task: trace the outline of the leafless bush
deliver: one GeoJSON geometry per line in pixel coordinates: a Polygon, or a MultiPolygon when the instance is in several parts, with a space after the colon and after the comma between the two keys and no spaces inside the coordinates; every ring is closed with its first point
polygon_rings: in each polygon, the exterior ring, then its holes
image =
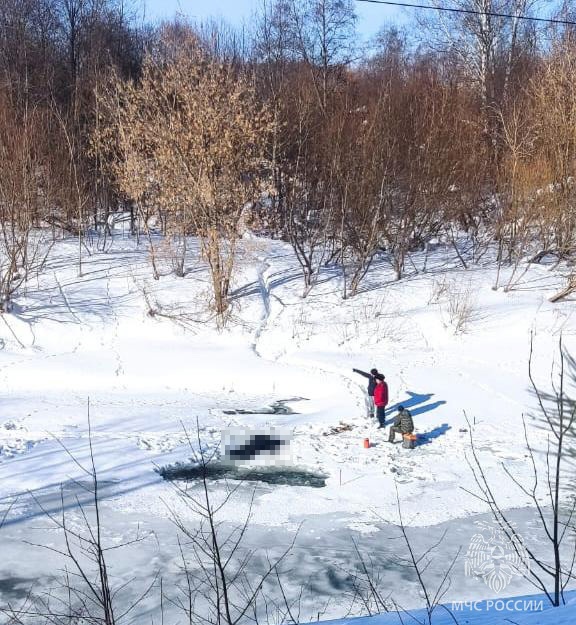
{"type": "Polygon", "coordinates": [[[441,313],[445,319],[445,324],[453,329],[455,334],[461,334],[466,332],[476,316],[477,312],[477,302],[475,293],[471,282],[465,283],[456,278],[451,279],[444,275],[443,277],[434,281],[430,293],[428,304],[438,305],[441,313]]]}
{"type": "Polygon", "coordinates": [[[471,453],[469,464],[479,492],[473,494],[488,506],[496,523],[509,541],[519,559],[524,562],[526,554],[532,566],[521,568],[518,572],[531,582],[538,591],[546,595],[553,607],[564,604],[564,591],[575,578],[574,571],[576,560],[575,524],[576,498],[573,493],[573,482],[567,465],[572,462],[576,451],[573,428],[576,417],[576,401],[572,394],[576,380],[576,361],[564,350],[561,337],[559,343],[560,362],[557,370],[552,366],[552,391],[544,391],[536,384],[532,371],[532,344],[529,359],[529,375],[532,392],[537,404],[542,425],[549,437],[544,449],[537,449],[531,439],[526,421],[523,421],[525,444],[531,470],[531,479],[525,481],[521,480],[503,464],[502,469],[506,477],[530,502],[537,514],[539,535],[547,546],[546,554],[539,556],[532,545],[526,545],[525,552],[520,550],[524,543],[510,519],[510,514],[499,504],[498,487],[486,474],[480,452],[475,443],[473,427],[470,427],[471,453]],[[538,465],[538,456],[543,456],[545,460],[544,468],[538,465]]]}
{"type": "Polygon", "coordinates": [[[450,322],[456,334],[460,334],[466,332],[469,326],[474,319],[476,309],[476,305],[474,293],[470,284],[463,287],[456,287],[448,293],[447,309],[450,322]]]}
{"type": "MultiPolygon", "coordinates": [[[[442,545],[447,532],[443,533],[439,540],[421,553],[417,552],[412,545],[407,528],[404,522],[399,494],[397,489],[397,506],[400,530],[408,553],[407,562],[408,567],[415,573],[421,592],[425,600],[426,619],[419,622],[423,625],[433,625],[433,617],[434,613],[446,608],[440,604],[451,586],[451,574],[460,553],[460,547],[456,552],[451,560],[447,562],[443,576],[434,585],[428,578],[428,571],[435,556],[435,551],[442,545]]],[[[404,611],[400,602],[395,597],[393,601],[400,613],[404,611]]],[[[454,623],[458,622],[452,613],[449,613],[454,623]]]]}
{"type": "Polygon", "coordinates": [[[149,54],[145,59],[140,80],[133,84],[117,77],[101,98],[101,120],[93,140],[101,151],[110,157],[109,166],[122,192],[137,203],[150,202],[163,209],[169,234],[178,237],[176,273],[183,276],[187,247],[187,236],[194,233],[200,237],[202,257],[207,264],[213,289],[213,301],[216,312],[222,316],[227,309],[243,207],[259,195],[266,141],[274,124],[264,103],[259,102],[248,75],[229,62],[221,62],[208,53],[189,28],[166,28],[155,55],[149,54]]]}
{"type": "Polygon", "coordinates": [[[550,297],[549,301],[553,303],[560,301],[565,298],[576,292],[576,274],[571,273],[568,277],[565,286],[551,297],[550,297]]]}
{"type": "MultiPolygon", "coordinates": [[[[451,575],[461,550],[457,549],[452,558],[446,561],[445,569],[439,580],[434,579],[430,571],[431,565],[437,557],[436,552],[444,542],[446,532],[433,544],[419,553],[415,548],[408,529],[405,523],[399,494],[397,489],[397,501],[398,525],[404,550],[396,549],[395,556],[406,570],[414,575],[421,595],[425,601],[425,617],[421,620],[412,613],[407,613],[404,599],[399,597],[397,591],[393,588],[383,591],[381,577],[381,569],[370,555],[363,552],[354,540],[353,544],[358,563],[355,572],[349,573],[352,577],[353,596],[352,594],[353,605],[358,605],[364,614],[373,614],[396,611],[400,621],[409,620],[424,625],[433,625],[435,613],[448,609],[441,603],[451,586],[451,575]]],[[[457,625],[457,618],[449,611],[450,619],[457,625]]]]}
{"type": "Polygon", "coordinates": [[[226,493],[220,501],[215,501],[208,480],[209,465],[217,456],[217,448],[207,449],[200,437],[200,430],[197,423],[197,438],[194,442],[186,434],[193,457],[192,461],[200,467],[201,476],[196,488],[174,483],[188,511],[192,513],[194,521],[188,522],[175,510],[171,509],[172,519],[180,535],[179,542],[182,576],[182,582],[177,585],[178,596],[171,600],[190,624],[239,625],[247,621],[265,622],[272,616],[273,606],[267,595],[267,585],[271,584],[281,591],[284,607],[275,606],[279,622],[293,622],[292,614],[295,608],[282,592],[282,576],[281,565],[291,552],[297,533],[288,546],[279,557],[272,559],[266,555],[264,570],[260,575],[250,569],[257,556],[256,551],[247,545],[246,539],[252,515],[253,493],[243,520],[226,526],[220,518],[224,509],[232,505],[244,483],[240,482],[234,487],[226,485],[226,493]]]}
{"type": "Polygon", "coordinates": [[[439,304],[447,298],[450,290],[447,277],[443,276],[442,278],[433,280],[433,283],[428,301],[428,305],[435,304],[439,304]]]}
{"type": "Polygon", "coordinates": [[[296,313],[292,320],[292,331],[291,335],[292,339],[301,339],[308,340],[313,334],[313,323],[308,312],[308,308],[305,304],[301,304],[298,308],[296,313]]]}
{"type": "Polygon", "coordinates": [[[81,523],[69,523],[66,510],[69,503],[65,500],[64,487],[60,491],[60,513],[49,511],[37,498],[36,503],[55,527],[61,531],[64,543],[63,548],[47,545],[33,545],[46,549],[65,561],[59,589],[33,592],[20,607],[10,607],[3,611],[16,625],[35,625],[39,622],[54,625],[120,625],[128,620],[136,607],[150,593],[156,581],[156,577],[136,600],[121,604],[121,593],[126,590],[126,583],[118,586],[112,582],[108,560],[110,551],[139,542],[144,538],[138,535],[124,544],[106,545],[104,539],[105,513],[101,505],[100,486],[95,464],[90,421],[90,409],[88,403],[89,465],[85,466],[58,440],[65,452],[88,479],[88,483],[77,481],[76,486],[88,495],[89,503],[84,503],[78,495],[74,503],[80,515],[81,523]]]}
{"type": "Polygon", "coordinates": [[[347,572],[351,577],[352,581],[352,597],[351,595],[352,609],[355,605],[359,606],[363,614],[372,615],[390,611],[394,609],[394,604],[392,599],[393,591],[388,589],[387,593],[383,591],[382,573],[379,566],[375,563],[371,555],[363,552],[356,541],[352,539],[353,547],[358,563],[356,569],[353,573],[347,572]]]}
{"type": "Polygon", "coordinates": [[[373,336],[378,336],[380,340],[399,340],[405,320],[399,317],[395,310],[390,309],[387,296],[367,299],[363,302],[352,303],[353,299],[343,308],[344,316],[339,322],[335,322],[334,326],[339,338],[339,344],[344,344],[353,341],[371,342],[373,336]]]}
{"type": "Polygon", "coordinates": [[[36,110],[19,113],[4,94],[0,99],[0,168],[2,172],[0,179],[0,313],[10,311],[12,298],[32,272],[40,269],[50,248],[45,231],[37,227],[46,217],[51,199],[50,188],[50,171],[45,162],[41,137],[47,132],[48,120],[44,111],[36,110]]]}
{"type": "MultiPolygon", "coordinates": [[[[132,279],[143,299],[146,306],[146,313],[150,318],[164,319],[184,328],[188,331],[197,332],[207,323],[218,322],[220,318],[214,310],[203,304],[209,297],[210,292],[206,290],[197,294],[193,302],[169,302],[163,301],[159,294],[155,293],[155,289],[144,281],[137,279],[133,274],[132,279]]],[[[230,309],[226,314],[231,314],[230,309]]]]}

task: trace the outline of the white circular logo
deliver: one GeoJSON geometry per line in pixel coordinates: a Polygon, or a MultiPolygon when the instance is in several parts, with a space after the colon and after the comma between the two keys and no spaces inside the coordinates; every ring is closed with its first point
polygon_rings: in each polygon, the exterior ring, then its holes
{"type": "Polygon", "coordinates": [[[465,574],[470,577],[481,577],[487,586],[497,594],[503,591],[515,576],[525,577],[530,572],[530,559],[522,538],[515,530],[515,526],[511,525],[507,535],[500,527],[483,522],[475,522],[483,531],[474,535],[471,540],[465,558],[465,574]]]}

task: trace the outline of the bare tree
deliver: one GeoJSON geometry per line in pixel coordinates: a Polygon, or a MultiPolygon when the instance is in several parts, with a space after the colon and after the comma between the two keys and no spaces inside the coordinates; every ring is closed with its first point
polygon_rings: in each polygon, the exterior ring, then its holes
{"type": "Polygon", "coordinates": [[[126,588],[126,583],[116,587],[111,578],[108,560],[110,551],[140,542],[143,538],[139,535],[123,544],[106,545],[104,540],[105,514],[101,504],[102,499],[92,440],[89,400],[87,416],[88,424],[89,466],[81,463],[61,441],[56,441],[89,481],[75,480],[74,485],[88,496],[86,500],[77,493],[74,503],[80,515],[81,523],[68,523],[66,510],[70,503],[65,498],[63,484],[60,490],[60,510],[55,512],[45,507],[41,501],[35,498],[36,503],[53,525],[61,531],[64,543],[64,547],[27,543],[45,549],[63,558],[66,563],[62,576],[60,592],[48,590],[41,593],[34,593],[21,607],[11,607],[4,611],[14,622],[20,624],[37,623],[39,618],[53,625],[118,625],[126,621],[136,607],[150,592],[156,581],[156,576],[148,587],[134,600],[121,604],[119,593],[126,588]]]}
{"type": "Polygon", "coordinates": [[[425,599],[425,617],[421,619],[412,613],[407,612],[404,600],[397,596],[394,588],[390,589],[384,594],[382,588],[384,584],[381,578],[382,569],[370,554],[364,552],[356,541],[352,540],[357,560],[354,573],[347,572],[352,578],[352,604],[358,604],[363,613],[371,615],[386,612],[397,612],[401,623],[406,615],[406,619],[424,625],[432,625],[435,621],[435,613],[446,610],[453,622],[458,623],[451,611],[441,603],[451,586],[451,576],[456,562],[461,552],[460,548],[456,550],[453,557],[447,560],[446,566],[440,577],[430,571],[432,564],[438,558],[437,551],[444,542],[446,535],[446,531],[431,545],[420,552],[415,548],[403,515],[399,492],[396,487],[398,526],[404,551],[396,547],[395,556],[403,567],[415,576],[420,595],[425,599]]]}
{"type": "Polygon", "coordinates": [[[490,152],[493,169],[491,173],[494,177],[500,154],[499,131],[499,112],[510,97],[512,75],[519,57],[526,22],[518,19],[520,15],[529,15],[536,3],[532,0],[452,0],[447,4],[437,5],[471,12],[453,13],[439,11],[431,17],[423,17],[422,22],[428,27],[429,41],[433,48],[452,55],[465,75],[476,84],[480,104],[485,142],[490,152]],[[501,17],[512,14],[514,18],[501,17]]]}
{"type": "MultiPolygon", "coordinates": [[[[534,172],[534,186],[537,194],[534,211],[533,227],[537,229],[540,251],[557,256],[559,260],[572,258],[576,247],[576,212],[573,207],[576,190],[574,182],[574,160],[576,153],[576,90],[571,79],[576,66],[576,49],[573,42],[569,39],[557,42],[553,53],[544,66],[542,74],[533,80],[530,91],[533,117],[536,130],[534,155],[526,163],[534,172]]],[[[558,301],[572,292],[575,284],[574,273],[570,271],[566,287],[552,297],[551,301],[558,301]]]]}
{"type": "MultiPolygon", "coordinates": [[[[172,38],[167,31],[159,50],[147,56],[139,83],[131,83],[116,79],[102,101],[102,132],[95,138],[109,154],[117,155],[112,170],[121,192],[138,203],[151,203],[163,209],[182,239],[191,234],[199,234],[204,258],[209,268],[216,312],[222,316],[228,308],[228,298],[239,234],[238,225],[243,208],[262,193],[260,182],[264,166],[264,151],[273,123],[267,109],[259,103],[248,75],[238,72],[234,66],[210,57],[189,31],[172,38]]],[[[182,260],[179,273],[184,273],[182,260]]]]}
{"type": "MultiPolygon", "coordinates": [[[[543,555],[538,554],[530,545],[526,545],[526,552],[532,565],[528,570],[523,568],[517,572],[524,575],[540,592],[544,593],[554,607],[564,604],[564,592],[569,583],[574,580],[574,568],[576,561],[576,551],[574,515],[576,511],[576,499],[572,492],[573,484],[566,471],[575,453],[573,428],[576,417],[576,402],[567,389],[576,382],[576,361],[564,350],[561,337],[559,343],[560,362],[558,372],[553,371],[552,390],[545,393],[535,382],[532,371],[532,345],[529,360],[529,376],[531,385],[548,438],[546,448],[542,450],[536,449],[531,441],[527,425],[524,420],[524,433],[529,461],[532,471],[532,478],[530,483],[523,482],[503,464],[502,469],[508,478],[527,498],[536,511],[541,533],[547,545],[547,552],[543,555]],[[545,467],[541,468],[538,463],[538,455],[545,458],[545,467]],[[569,542],[575,543],[567,549],[569,542]]],[[[470,426],[471,456],[469,463],[479,492],[475,495],[488,506],[496,522],[523,563],[524,561],[523,542],[508,512],[499,504],[496,486],[486,474],[481,457],[474,441],[473,428],[470,426]]]]}
{"type": "Polygon", "coordinates": [[[290,82],[290,95],[286,94],[281,119],[289,133],[282,142],[276,191],[282,199],[282,214],[285,232],[302,270],[304,285],[303,297],[307,296],[317,281],[322,267],[331,256],[335,238],[339,199],[338,188],[338,147],[332,144],[334,133],[331,125],[334,120],[323,115],[310,88],[310,78],[306,75],[297,74],[290,82]]]}
{"type": "MultiPolygon", "coordinates": [[[[339,72],[353,60],[353,44],[355,32],[356,15],[351,0],[288,0],[292,44],[296,55],[304,61],[309,69],[313,86],[320,106],[326,113],[329,102],[329,96],[339,72]]],[[[282,4],[287,0],[280,0],[282,4]]]]}
{"type": "Polygon", "coordinates": [[[25,282],[33,270],[39,270],[46,258],[49,247],[42,230],[35,228],[48,213],[51,196],[50,168],[45,165],[46,147],[38,137],[47,132],[48,120],[44,112],[36,108],[26,109],[20,114],[7,97],[0,98],[0,164],[3,173],[0,177],[0,313],[10,311],[13,296],[25,282]]]}

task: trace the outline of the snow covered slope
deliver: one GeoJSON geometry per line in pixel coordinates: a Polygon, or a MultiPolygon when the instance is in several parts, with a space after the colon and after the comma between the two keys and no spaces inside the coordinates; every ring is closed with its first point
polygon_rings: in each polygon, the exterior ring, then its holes
{"type": "MultiPolygon", "coordinates": [[[[494,268],[473,267],[465,272],[447,255],[439,251],[424,273],[415,273],[396,283],[386,265],[377,265],[368,277],[365,292],[346,302],[341,299],[339,272],[327,270],[320,285],[303,301],[298,269],[287,245],[265,241],[250,242],[238,276],[233,319],[222,333],[197,322],[207,298],[207,278],[199,266],[193,266],[185,280],[168,275],[157,282],[151,279],[145,250],[119,238],[110,251],[85,258],[83,278],[76,275],[74,242],[57,244],[43,273],[33,280],[14,313],[0,320],[0,376],[2,392],[0,435],[0,490],[4,495],[59,482],[76,472],[51,439],[55,437],[77,447],[86,443],[86,397],[91,396],[93,424],[103,479],[132,480],[155,483],[151,466],[189,457],[181,424],[192,427],[197,416],[211,441],[223,426],[274,422],[295,428],[294,462],[327,472],[329,486],[318,493],[312,510],[306,494],[292,493],[290,510],[284,505],[282,492],[268,497],[255,511],[255,522],[286,524],[292,515],[335,512],[355,514],[355,525],[395,518],[395,483],[400,482],[409,525],[425,525],[484,511],[483,505],[464,491],[474,489],[464,458],[469,447],[468,419],[476,424],[473,432],[487,468],[498,480],[500,462],[522,477],[527,471],[520,421],[534,403],[528,391],[527,368],[530,332],[535,332],[536,376],[546,386],[560,330],[568,347],[574,343],[573,303],[549,304],[546,299],[562,278],[536,265],[513,293],[493,292],[494,268]],[[411,409],[422,444],[411,453],[385,443],[385,434],[364,416],[364,379],[351,371],[354,366],[367,370],[375,365],[386,374],[393,407],[401,403],[411,409]],[[291,404],[297,415],[225,415],[224,410],[257,408],[294,396],[307,399],[291,404]],[[457,333],[449,309],[460,296],[471,308],[464,332],[457,333]],[[34,466],[48,449],[58,462],[34,466]],[[353,428],[334,436],[330,432],[342,420],[353,428]],[[149,304],[173,318],[146,315],[149,304]],[[362,447],[366,436],[374,443],[370,450],[362,447]],[[31,468],[16,477],[15,466],[31,468]]],[[[524,503],[521,491],[501,485],[502,504],[513,508],[524,503]]],[[[535,447],[544,444],[546,432],[532,427],[535,447]]]]}

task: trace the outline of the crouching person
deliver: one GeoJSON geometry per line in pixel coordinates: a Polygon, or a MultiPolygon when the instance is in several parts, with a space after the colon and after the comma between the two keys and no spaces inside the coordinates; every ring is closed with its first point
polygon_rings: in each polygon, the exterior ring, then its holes
{"type": "Polygon", "coordinates": [[[390,427],[389,440],[390,444],[395,442],[396,433],[405,434],[412,434],[414,431],[414,423],[410,411],[399,405],[398,409],[399,411],[394,420],[394,424],[390,427]]]}

